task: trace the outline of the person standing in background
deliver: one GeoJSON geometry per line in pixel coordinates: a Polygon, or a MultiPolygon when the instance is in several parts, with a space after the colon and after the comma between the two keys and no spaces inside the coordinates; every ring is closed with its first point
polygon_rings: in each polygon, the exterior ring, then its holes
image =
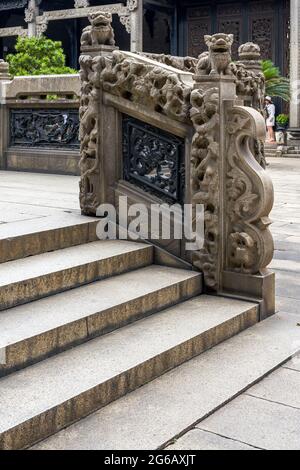
{"type": "Polygon", "coordinates": [[[266,120],[266,124],[268,132],[268,143],[276,143],[275,136],[274,128],[275,124],[275,106],[272,101],[272,99],[270,96],[266,96],[265,99],[265,104],[266,120]]]}

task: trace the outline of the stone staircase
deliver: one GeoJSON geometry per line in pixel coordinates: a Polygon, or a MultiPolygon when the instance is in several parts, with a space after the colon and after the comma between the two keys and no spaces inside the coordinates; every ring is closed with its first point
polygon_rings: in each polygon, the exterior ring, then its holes
{"type": "Polygon", "coordinates": [[[277,147],[278,147],[277,144],[270,144],[266,143],[265,146],[265,157],[268,158],[276,157],[277,147]]]}
{"type": "Polygon", "coordinates": [[[0,251],[1,255],[0,276],[0,449],[18,449],[27,448],[65,428],[210,349],[258,322],[259,312],[257,304],[237,300],[218,298],[202,294],[202,274],[193,271],[154,264],[155,248],[149,244],[124,241],[98,241],[95,234],[96,220],[72,214],[28,221],[25,227],[15,224],[0,227],[0,251]]]}
{"type": "Polygon", "coordinates": [[[300,158],[300,151],[299,147],[287,146],[276,144],[265,144],[265,157],[268,158],[280,157],[283,158],[300,158]]]}

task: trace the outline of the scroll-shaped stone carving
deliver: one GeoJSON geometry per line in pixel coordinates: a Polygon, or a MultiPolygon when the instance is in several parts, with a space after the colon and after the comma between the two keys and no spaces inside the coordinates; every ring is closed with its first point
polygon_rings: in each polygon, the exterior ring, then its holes
{"type": "Polygon", "coordinates": [[[185,122],[190,122],[189,117],[190,99],[191,87],[181,81],[179,74],[174,73],[168,69],[143,62],[129,56],[119,51],[113,51],[113,58],[103,58],[104,64],[103,70],[101,74],[101,79],[103,90],[112,94],[145,106],[149,109],[158,112],[178,121],[185,122]]]}
{"type": "Polygon", "coordinates": [[[80,108],[79,112],[80,118],[81,159],[79,165],[81,171],[80,190],[80,204],[82,209],[85,214],[95,214],[96,210],[100,203],[99,200],[100,196],[99,191],[99,174],[100,170],[99,149],[99,120],[101,117],[99,111],[101,92],[99,78],[101,70],[101,57],[92,58],[92,56],[80,56],[81,97],[80,108]]]}
{"type": "Polygon", "coordinates": [[[254,108],[235,106],[228,115],[227,129],[229,134],[229,140],[227,156],[226,191],[226,214],[228,222],[228,231],[227,236],[228,240],[226,258],[226,269],[245,274],[263,274],[265,269],[272,260],[274,248],[272,236],[268,228],[271,222],[269,217],[273,204],[273,188],[271,180],[265,170],[258,164],[252,151],[251,140],[263,141],[265,137],[265,123],[263,118],[254,108]]]}
{"type": "Polygon", "coordinates": [[[220,189],[219,178],[220,178],[219,169],[220,148],[218,135],[220,122],[219,107],[219,88],[211,87],[206,89],[196,89],[192,91],[191,98],[192,108],[190,114],[196,132],[192,141],[191,168],[191,200],[193,205],[200,204],[204,204],[205,208],[205,240],[203,249],[198,252],[194,252],[193,264],[201,270],[204,274],[206,284],[212,288],[217,288],[217,265],[219,234],[219,230],[218,219],[220,214],[219,201],[219,193],[220,189]]]}
{"type": "Polygon", "coordinates": [[[81,46],[96,46],[103,45],[114,46],[115,44],[114,32],[111,24],[112,22],[112,17],[111,13],[105,12],[98,12],[90,15],[88,18],[91,24],[85,28],[83,30],[81,38],[81,46]]]}

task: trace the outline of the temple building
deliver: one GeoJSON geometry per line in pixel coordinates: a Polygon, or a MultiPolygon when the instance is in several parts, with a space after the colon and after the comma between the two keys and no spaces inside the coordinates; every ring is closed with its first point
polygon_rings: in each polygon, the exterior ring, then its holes
{"type": "MultiPolygon", "coordinates": [[[[55,40],[61,40],[67,57],[67,64],[77,69],[80,46],[80,37],[82,29],[88,24],[87,16],[99,8],[113,12],[113,24],[117,43],[121,49],[178,55],[187,55],[196,56],[205,49],[203,39],[204,35],[219,32],[233,33],[235,37],[235,44],[232,55],[236,58],[238,44],[253,41],[260,46],[262,59],[271,59],[280,69],[283,75],[290,76],[294,84],[300,79],[299,23],[300,15],[300,0],[236,0],[129,0],[122,2],[103,0],[0,0],[0,57],[4,58],[8,53],[12,52],[16,36],[37,35],[44,34],[55,40]]],[[[296,102],[291,104],[291,127],[296,128],[300,127],[300,110],[296,102]]]]}

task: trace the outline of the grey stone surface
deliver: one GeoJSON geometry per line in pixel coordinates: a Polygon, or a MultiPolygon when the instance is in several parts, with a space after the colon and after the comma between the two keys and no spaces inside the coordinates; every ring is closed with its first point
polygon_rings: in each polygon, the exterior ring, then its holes
{"type": "Polygon", "coordinates": [[[168,446],[166,450],[171,450],[169,451],[178,450],[257,450],[256,448],[235,440],[226,438],[209,432],[204,431],[200,429],[193,429],[187,433],[181,438],[178,439],[175,443],[168,446]]]}
{"type": "Polygon", "coordinates": [[[300,409],[300,373],[297,371],[285,368],[282,367],[255,386],[246,393],[252,396],[279,403],[300,409]]]}
{"type": "Polygon", "coordinates": [[[257,321],[257,308],[254,304],[225,299],[200,296],[174,307],[79,346],[5,378],[1,379],[0,421],[0,448],[21,448],[56,431],[102,406],[149,381],[249,326],[257,321]]]}
{"type": "Polygon", "coordinates": [[[282,367],[287,368],[297,371],[299,371],[300,373],[300,354],[293,355],[295,356],[282,367]]]}
{"type": "Polygon", "coordinates": [[[78,186],[79,177],[71,176],[14,172],[0,171],[0,207],[10,209],[13,214],[16,210],[16,208],[21,209],[24,214],[24,219],[26,219],[26,212],[35,210],[44,215],[49,215],[49,213],[55,213],[66,210],[71,211],[75,210],[79,211],[78,186]]]}
{"type": "Polygon", "coordinates": [[[296,299],[292,298],[277,296],[276,299],[276,310],[279,311],[283,312],[296,314],[300,314],[300,299],[296,299]]]}
{"type": "MultiPolygon", "coordinates": [[[[113,403],[37,445],[36,449],[153,449],[161,446],[223,404],[253,384],[295,352],[292,345],[300,339],[300,330],[296,326],[296,316],[286,315],[276,315],[229,340],[150,383],[113,403]]],[[[239,419],[244,414],[240,412],[239,419]]]]}
{"type": "Polygon", "coordinates": [[[204,430],[216,433],[231,439],[241,440],[246,443],[263,449],[274,450],[300,450],[300,410],[276,403],[245,395],[237,398],[229,404],[201,423],[197,427],[204,430]]]}

